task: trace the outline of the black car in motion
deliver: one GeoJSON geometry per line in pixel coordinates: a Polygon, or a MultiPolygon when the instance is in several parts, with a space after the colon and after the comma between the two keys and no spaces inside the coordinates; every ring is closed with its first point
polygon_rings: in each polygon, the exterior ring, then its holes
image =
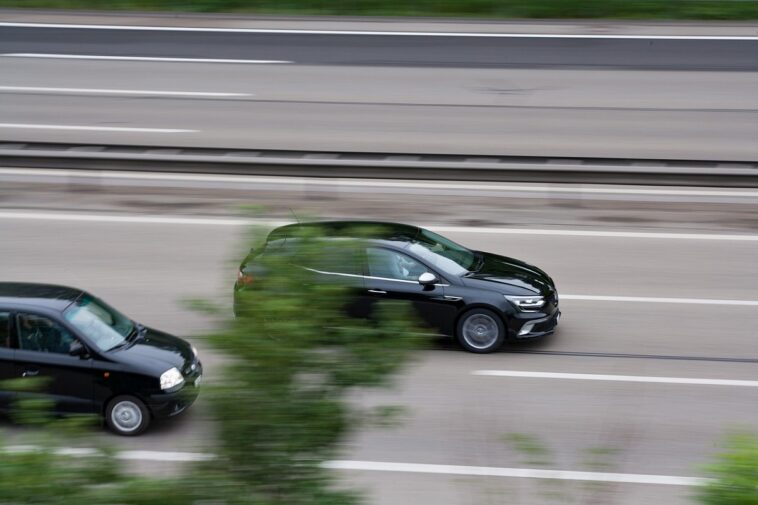
{"type": "Polygon", "coordinates": [[[426,229],[393,223],[343,221],[330,221],[283,226],[271,231],[263,247],[250,253],[241,264],[235,286],[235,302],[245,290],[255,289],[255,277],[261,272],[260,263],[267,255],[289,255],[296,266],[311,270],[320,281],[345,283],[355,295],[350,304],[350,312],[358,317],[370,316],[373,304],[380,299],[409,300],[428,326],[445,335],[454,336],[466,350],[477,353],[488,353],[496,350],[507,340],[536,338],[554,332],[559,320],[558,294],[553,280],[539,268],[518,260],[485,252],[470,250],[426,229]],[[307,229],[315,230],[327,260],[318,265],[303,264],[292,251],[297,249],[299,239],[307,229]],[[350,239],[348,248],[329,246],[344,242],[350,239]]]}
{"type": "Polygon", "coordinates": [[[196,399],[202,375],[202,367],[194,347],[182,339],[143,326],[131,320],[95,297],[78,289],[56,285],[21,283],[0,283],[0,410],[8,411],[20,395],[42,395],[53,402],[57,413],[101,414],[111,430],[120,435],[134,436],[144,432],[152,418],[171,417],[184,411],[196,399]],[[9,378],[45,377],[39,392],[17,392],[1,383],[9,378]]]}

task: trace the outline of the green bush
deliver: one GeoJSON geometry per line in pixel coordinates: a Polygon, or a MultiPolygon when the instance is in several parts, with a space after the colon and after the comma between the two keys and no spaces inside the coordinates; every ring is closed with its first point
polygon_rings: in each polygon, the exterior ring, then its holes
{"type": "MultiPolygon", "coordinates": [[[[406,304],[389,304],[383,308],[383,316],[372,322],[351,319],[344,310],[348,295],[344,286],[317,282],[312,271],[291,265],[291,257],[267,255],[257,258],[267,274],[255,277],[253,288],[242,295],[237,306],[238,317],[229,323],[224,330],[210,335],[207,341],[231,358],[223,370],[221,383],[205,394],[213,400],[221,428],[221,459],[213,464],[232,478],[241,492],[260,499],[262,503],[304,504],[329,503],[354,503],[354,495],[332,489],[330,476],[321,464],[336,456],[339,442],[356,427],[363,416],[351,409],[345,398],[347,393],[357,387],[381,385],[404,363],[415,342],[410,332],[411,321],[406,304]]],[[[340,254],[333,243],[325,253],[317,228],[299,236],[298,263],[323,264],[333,260],[324,254],[340,254]]],[[[342,242],[348,255],[349,242],[342,242]]]]}
{"type": "MultiPolygon", "coordinates": [[[[49,403],[21,401],[16,418],[35,425],[27,429],[27,450],[10,451],[0,445],[0,503],[60,505],[188,505],[192,504],[319,505],[355,504],[360,501],[357,493],[338,489],[324,463],[338,454],[340,442],[364,421],[376,421],[375,412],[366,413],[355,410],[346,397],[357,388],[383,385],[406,361],[416,344],[407,305],[391,303],[383,307],[380,316],[371,322],[351,319],[343,310],[347,293],[342,286],[316,283],[311,271],[293,266],[287,257],[268,257],[261,260],[270,274],[257,278],[255,288],[240,299],[239,318],[226,318],[220,329],[207,336],[207,342],[224,355],[224,364],[214,371],[218,383],[205,385],[202,395],[212,403],[219,435],[215,458],[191,468],[187,475],[174,479],[145,479],[125,475],[112,451],[101,447],[97,452],[74,458],[59,454],[58,444],[72,444],[72,437],[62,436],[61,421],[48,417],[49,403]]],[[[301,237],[300,258],[315,263],[329,261],[315,231],[301,237]]],[[[36,385],[28,381],[16,383],[27,392],[36,385]]],[[[387,407],[379,417],[386,419],[396,411],[387,407]]],[[[84,440],[85,447],[91,447],[94,440],[84,440]]]]}
{"type": "Polygon", "coordinates": [[[728,438],[725,451],[718,456],[717,462],[708,467],[709,475],[712,480],[706,484],[699,495],[699,502],[708,505],[758,505],[758,437],[748,434],[735,434],[728,438]]]}

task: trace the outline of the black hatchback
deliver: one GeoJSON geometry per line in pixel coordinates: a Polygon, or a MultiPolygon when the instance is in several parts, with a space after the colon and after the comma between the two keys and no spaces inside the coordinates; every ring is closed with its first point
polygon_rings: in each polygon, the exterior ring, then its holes
{"type": "Polygon", "coordinates": [[[255,289],[255,277],[263,271],[260,264],[266,255],[287,255],[295,265],[312,271],[320,283],[340,282],[350,287],[354,297],[348,305],[352,316],[371,317],[373,304],[382,299],[408,300],[427,325],[442,334],[456,337],[463,347],[472,352],[485,353],[495,351],[507,340],[531,339],[553,333],[560,318],[558,294],[552,278],[539,268],[519,260],[486,252],[471,250],[426,229],[396,223],[341,221],[330,221],[283,226],[271,231],[263,247],[250,253],[241,264],[235,288],[235,302],[245,290],[255,289]],[[318,264],[302,264],[295,251],[300,237],[315,235],[322,244],[325,260],[318,264]]]}
{"type": "Polygon", "coordinates": [[[202,367],[194,347],[180,338],[140,325],[88,293],[81,290],[63,286],[23,283],[0,283],[0,410],[6,411],[12,408],[19,395],[40,395],[52,402],[57,413],[96,414],[103,416],[109,428],[117,434],[131,436],[142,433],[153,418],[171,417],[182,412],[195,401],[202,376],[202,367]],[[7,379],[40,377],[43,390],[33,393],[2,385],[7,379]]]}

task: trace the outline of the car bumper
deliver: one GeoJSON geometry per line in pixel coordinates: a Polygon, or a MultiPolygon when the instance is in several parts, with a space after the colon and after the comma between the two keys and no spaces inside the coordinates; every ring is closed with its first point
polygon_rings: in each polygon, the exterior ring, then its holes
{"type": "Polygon", "coordinates": [[[514,320],[514,324],[509,325],[509,336],[511,340],[521,340],[539,338],[554,333],[559,323],[561,316],[561,311],[556,307],[552,313],[546,314],[542,313],[532,314],[528,315],[532,317],[524,317],[524,313],[519,315],[522,316],[514,320]]]}
{"type": "Polygon", "coordinates": [[[185,376],[185,382],[181,389],[171,392],[166,392],[150,395],[147,401],[147,406],[155,418],[166,418],[175,416],[180,414],[192,405],[199,395],[200,386],[203,377],[202,372],[202,367],[199,366],[196,372],[190,376],[185,376]]]}

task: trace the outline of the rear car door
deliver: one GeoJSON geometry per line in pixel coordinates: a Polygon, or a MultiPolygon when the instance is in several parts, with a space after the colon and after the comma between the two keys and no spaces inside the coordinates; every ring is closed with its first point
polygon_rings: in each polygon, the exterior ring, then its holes
{"type": "Polygon", "coordinates": [[[409,301],[424,323],[435,331],[443,333],[451,326],[457,312],[455,304],[445,298],[442,285],[421,285],[418,281],[419,276],[427,271],[440,278],[436,272],[414,258],[402,252],[392,249],[380,247],[366,247],[366,257],[365,298],[372,311],[377,301],[385,299],[409,301]]]}
{"type": "Polygon", "coordinates": [[[320,284],[333,284],[345,288],[347,292],[345,310],[350,317],[361,318],[368,315],[360,300],[364,290],[364,282],[362,272],[363,254],[362,249],[358,244],[351,242],[340,243],[339,241],[324,241],[319,248],[319,253],[305,259],[302,265],[316,274],[316,281],[320,284]]]}
{"type": "Polygon", "coordinates": [[[93,396],[93,381],[94,377],[93,362],[90,357],[71,356],[69,352],[72,343],[78,340],[74,333],[62,324],[45,315],[29,313],[16,313],[15,324],[18,347],[15,354],[15,373],[17,377],[27,378],[36,377],[46,379],[41,392],[29,394],[36,396],[42,395],[53,401],[56,411],[74,413],[91,413],[96,412],[93,396]]]}
{"type": "Polygon", "coordinates": [[[14,363],[14,351],[11,338],[11,312],[0,309],[0,410],[7,410],[12,404],[15,394],[8,389],[3,382],[13,378],[15,376],[14,363]]]}

